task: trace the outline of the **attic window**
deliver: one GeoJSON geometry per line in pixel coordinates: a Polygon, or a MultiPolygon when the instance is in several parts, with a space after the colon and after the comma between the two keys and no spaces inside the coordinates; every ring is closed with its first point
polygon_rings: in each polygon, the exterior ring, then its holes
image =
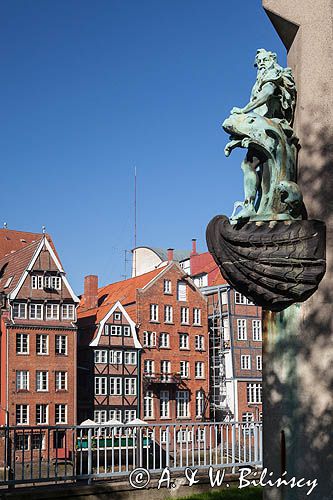
{"type": "Polygon", "coordinates": [[[13,276],[12,276],[8,278],[4,286],[4,289],[9,287],[9,286],[11,283],[13,279],[13,276]]]}
{"type": "Polygon", "coordinates": [[[2,278],[6,269],[8,265],[8,261],[7,263],[3,265],[0,271],[0,279],[2,278]]]}
{"type": "Polygon", "coordinates": [[[23,238],[21,238],[20,241],[24,243],[26,243],[26,240],[23,238]]]}

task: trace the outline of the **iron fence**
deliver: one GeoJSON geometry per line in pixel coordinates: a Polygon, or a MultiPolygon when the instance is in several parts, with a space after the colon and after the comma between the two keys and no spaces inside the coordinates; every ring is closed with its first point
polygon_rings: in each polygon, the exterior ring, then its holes
{"type": "Polygon", "coordinates": [[[29,483],[74,481],[79,480],[96,480],[104,478],[127,476],[135,469],[144,468],[151,473],[160,472],[166,467],[173,471],[189,468],[202,469],[210,467],[227,468],[234,471],[239,467],[247,466],[258,467],[262,465],[262,424],[258,422],[245,423],[221,422],[219,423],[182,423],[126,425],[111,426],[106,423],[87,426],[25,426],[5,427],[0,430],[0,462],[1,472],[0,483],[4,486],[29,483]]]}

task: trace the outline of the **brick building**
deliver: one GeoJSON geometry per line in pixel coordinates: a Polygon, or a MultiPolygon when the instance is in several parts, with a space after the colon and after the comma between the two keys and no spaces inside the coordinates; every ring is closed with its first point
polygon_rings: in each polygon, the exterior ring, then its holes
{"type": "MultiPolygon", "coordinates": [[[[70,287],[51,238],[46,235],[0,229],[0,284],[1,306],[1,355],[0,424],[24,426],[67,424],[76,424],[76,306],[79,301],[70,287]]],[[[59,432],[54,439],[41,432],[18,434],[15,445],[17,451],[42,448],[45,455],[49,451],[51,456],[56,452],[59,457],[71,451],[65,445],[66,437],[64,432],[59,432]]]]}
{"type": "MultiPolygon", "coordinates": [[[[127,322],[132,324],[131,332],[132,340],[136,339],[138,366],[137,370],[139,382],[136,395],[137,417],[150,422],[189,421],[206,419],[209,413],[208,404],[208,381],[209,377],[208,346],[207,301],[179,265],[172,261],[172,253],[169,251],[169,261],[159,268],[132,278],[98,289],[95,301],[96,308],[86,309],[86,291],[82,299],[78,314],[79,322],[79,381],[84,390],[79,398],[79,419],[94,416],[94,411],[106,410],[105,418],[109,418],[111,408],[118,419],[126,420],[125,411],[129,408],[128,403],[123,404],[126,388],[123,380],[119,382],[119,394],[114,394],[114,383],[109,380],[115,375],[106,364],[97,367],[94,361],[92,351],[101,348],[102,330],[102,318],[108,309],[110,313],[110,320],[108,328],[104,335],[103,348],[110,341],[110,349],[115,349],[114,339],[118,336],[110,334],[117,322],[110,311],[118,306],[127,322]],[[105,377],[103,401],[96,393],[96,378],[105,377]],[[82,384],[81,371],[87,373],[82,384]],[[89,334],[89,321],[91,326],[89,334]]],[[[125,376],[119,373],[119,378],[125,376]]]]}

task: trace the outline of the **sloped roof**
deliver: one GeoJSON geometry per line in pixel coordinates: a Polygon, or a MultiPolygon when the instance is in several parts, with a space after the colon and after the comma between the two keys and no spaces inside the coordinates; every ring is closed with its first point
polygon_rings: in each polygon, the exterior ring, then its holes
{"type": "MultiPolygon", "coordinates": [[[[174,250],[173,253],[173,260],[180,262],[186,260],[190,258],[191,252],[190,250],[174,250]]],[[[163,262],[168,261],[168,256],[167,249],[160,248],[156,247],[135,247],[137,248],[133,250],[135,250],[139,248],[146,248],[151,250],[159,256],[163,262]]]]}
{"type": "Polygon", "coordinates": [[[49,234],[27,232],[23,231],[19,231],[2,228],[0,231],[0,259],[16,251],[20,250],[37,241],[41,240],[44,235],[49,242],[60,263],[60,260],[51,237],[49,234]]]}
{"type": "Polygon", "coordinates": [[[0,260],[0,290],[7,294],[11,292],[15,288],[19,281],[23,273],[26,269],[31,261],[32,258],[42,239],[42,235],[38,235],[39,239],[29,244],[26,244],[26,246],[7,255],[0,260]],[[4,288],[10,277],[12,278],[8,286],[4,288]]]}
{"type": "Polygon", "coordinates": [[[204,252],[204,253],[191,256],[191,277],[197,276],[203,274],[208,274],[208,286],[214,286],[222,284],[227,284],[226,280],[223,277],[218,267],[213,258],[209,252],[204,252]]]}
{"type": "Polygon", "coordinates": [[[136,321],[136,290],[144,287],[167,268],[163,267],[132,278],[107,285],[98,289],[98,307],[93,309],[85,309],[85,305],[84,296],[82,296],[80,304],[77,311],[78,319],[96,315],[96,323],[100,322],[105,316],[112,306],[118,301],[126,308],[126,310],[134,321],[136,321]]]}

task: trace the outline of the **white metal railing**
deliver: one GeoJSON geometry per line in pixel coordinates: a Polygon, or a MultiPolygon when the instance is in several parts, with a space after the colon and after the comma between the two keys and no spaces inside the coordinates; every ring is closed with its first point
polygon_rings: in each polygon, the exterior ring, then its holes
{"type": "Polygon", "coordinates": [[[258,422],[243,423],[225,422],[216,423],[185,423],[120,425],[116,427],[105,424],[82,426],[33,426],[3,427],[0,432],[0,486],[27,483],[73,481],[79,479],[93,480],[118,476],[127,476],[137,468],[144,468],[151,473],[162,471],[166,466],[171,470],[181,470],[187,467],[202,469],[210,467],[228,468],[233,471],[242,466],[262,466],[262,424],[258,422]]]}

